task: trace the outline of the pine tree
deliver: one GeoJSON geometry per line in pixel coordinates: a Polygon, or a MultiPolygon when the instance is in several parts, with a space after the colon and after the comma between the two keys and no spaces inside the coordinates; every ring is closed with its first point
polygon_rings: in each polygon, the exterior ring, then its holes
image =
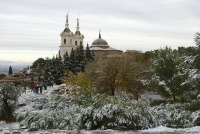
{"type": "Polygon", "coordinates": [[[46,59],[45,69],[45,73],[44,77],[46,81],[50,81],[49,82],[54,80],[53,71],[54,70],[53,63],[53,59],[54,59],[56,58],[54,57],[51,59],[46,59]]]}
{"type": "Polygon", "coordinates": [[[67,51],[66,51],[63,58],[65,59],[63,59],[64,69],[65,71],[69,71],[70,69],[71,64],[70,63],[70,59],[67,51]]]}
{"type": "Polygon", "coordinates": [[[173,101],[176,101],[176,97],[179,96],[180,96],[187,90],[191,83],[190,82],[190,66],[192,63],[194,59],[193,57],[188,57],[180,55],[177,51],[175,51],[170,48],[166,47],[165,49],[162,49],[158,51],[158,55],[153,58],[152,63],[152,71],[153,77],[152,75],[151,81],[152,89],[154,89],[161,95],[168,98],[173,97],[173,101]]]}
{"type": "Polygon", "coordinates": [[[85,56],[86,57],[86,61],[90,61],[88,62],[92,61],[93,58],[88,44],[87,44],[85,56]]]}
{"type": "Polygon", "coordinates": [[[0,83],[0,105],[1,103],[0,108],[0,120],[4,120],[10,122],[14,121],[15,119],[15,117],[14,112],[17,107],[17,102],[18,98],[20,95],[22,90],[20,86],[15,86],[14,83],[10,82],[6,82],[4,83],[0,83]]]}
{"type": "Polygon", "coordinates": [[[198,32],[195,34],[195,38],[194,39],[196,44],[200,49],[200,32],[198,32]]]}
{"type": "Polygon", "coordinates": [[[85,58],[83,46],[81,43],[80,47],[77,48],[75,52],[75,58],[76,56],[75,61],[76,65],[78,73],[79,72],[83,72],[85,69],[85,58]]]}
{"type": "Polygon", "coordinates": [[[64,74],[64,65],[62,61],[62,59],[60,53],[59,51],[59,53],[56,57],[56,61],[54,62],[56,62],[55,67],[56,71],[55,76],[55,80],[54,80],[56,84],[61,84],[62,83],[61,79],[64,74]]]}
{"type": "Polygon", "coordinates": [[[13,70],[11,66],[9,68],[9,72],[8,73],[9,75],[13,74],[13,70]]]}
{"type": "Polygon", "coordinates": [[[75,54],[75,50],[74,52],[73,47],[70,54],[70,66],[69,70],[75,74],[77,70],[76,67],[75,54]]]}

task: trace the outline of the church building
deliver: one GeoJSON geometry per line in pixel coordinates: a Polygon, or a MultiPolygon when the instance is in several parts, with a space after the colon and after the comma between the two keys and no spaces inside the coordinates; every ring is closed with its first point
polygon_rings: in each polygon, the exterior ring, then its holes
{"type": "Polygon", "coordinates": [[[66,17],[66,22],[64,31],[60,34],[61,37],[60,52],[61,57],[63,58],[63,57],[66,52],[66,50],[69,55],[70,55],[72,48],[75,50],[78,47],[83,43],[84,36],[81,34],[79,24],[79,19],[77,19],[77,23],[75,35],[74,33],[70,31],[69,27],[68,18],[68,14],[66,17]]]}
{"type": "MultiPolygon", "coordinates": [[[[61,57],[63,58],[63,57],[66,52],[70,55],[72,48],[75,50],[75,49],[81,45],[83,45],[83,42],[84,36],[81,34],[79,24],[79,19],[77,19],[77,23],[75,35],[74,33],[70,31],[69,27],[68,18],[68,14],[66,17],[66,22],[64,31],[60,34],[61,38],[60,53],[61,57]]],[[[99,31],[99,37],[93,41],[91,47],[90,45],[90,50],[94,51],[95,59],[99,59],[106,58],[112,56],[120,55],[124,52],[120,50],[117,50],[113,48],[108,45],[107,41],[101,38],[101,34],[99,31]]]]}

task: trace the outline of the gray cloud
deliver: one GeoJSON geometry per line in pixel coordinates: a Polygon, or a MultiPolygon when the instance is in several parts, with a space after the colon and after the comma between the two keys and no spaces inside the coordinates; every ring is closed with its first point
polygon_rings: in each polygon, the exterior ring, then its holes
{"type": "Polygon", "coordinates": [[[107,40],[112,47],[124,50],[129,49],[134,49],[147,50],[156,49],[166,45],[170,46],[174,48],[181,45],[185,46],[194,45],[193,38],[194,34],[200,30],[200,18],[199,14],[200,10],[199,6],[200,2],[199,0],[145,0],[126,0],[122,1],[110,0],[103,0],[99,1],[89,0],[39,0],[35,1],[31,0],[7,0],[5,1],[0,1],[0,43],[1,49],[11,49],[18,50],[22,49],[33,50],[44,50],[55,51],[59,50],[60,38],[59,34],[64,30],[65,16],[69,8],[70,27],[71,31],[75,31],[76,23],[76,18],[80,16],[81,31],[85,36],[84,43],[88,43],[91,44],[94,39],[98,37],[98,32],[101,28],[103,38],[107,40]]]}

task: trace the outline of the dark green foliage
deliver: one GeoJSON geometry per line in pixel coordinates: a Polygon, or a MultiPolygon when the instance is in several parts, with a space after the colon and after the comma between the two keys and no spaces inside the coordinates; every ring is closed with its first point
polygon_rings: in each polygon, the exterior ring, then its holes
{"type": "Polygon", "coordinates": [[[64,57],[63,61],[64,59],[63,63],[64,65],[64,69],[65,71],[70,70],[71,62],[70,64],[70,59],[68,54],[66,50],[66,54],[65,52],[63,59],[64,57]]]}
{"type": "Polygon", "coordinates": [[[86,60],[86,61],[91,62],[89,61],[93,61],[93,57],[88,44],[87,45],[85,54],[86,60]]]}
{"type": "Polygon", "coordinates": [[[52,59],[46,59],[45,72],[44,77],[46,81],[52,81],[54,79],[52,75],[52,73],[53,65],[51,64],[53,64],[52,59]]]}
{"type": "Polygon", "coordinates": [[[75,62],[77,70],[77,72],[83,72],[85,69],[85,58],[83,46],[81,43],[80,47],[78,47],[75,51],[75,62]]]}
{"type": "Polygon", "coordinates": [[[200,115],[194,120],[193,124],[196,126],[200,126],[200,115]]]}
{"type": "Polygon", "coordinates": [[[151,106],[159,106],[161,104],[166,104],[167,103],[166,100],[152,100],[150,103],[151,106]]]}
{"type": "Polygon", "coordinates": [[[69,70],[75,74],[77,70],[76,67],[75,54],[75,50],[74,52],[73,47],[70,54],[70,62],[71,66],[70,66],[69,70]]]}
{"type": "Polygon", "coordinates": [[[54,55],[52,59],[48,59],[46,60],[45,73],[45,80],[51,82],[49,81],[53,81],[57,84],[61,84],[62,83],[62,79],[61,79],[64,74],[64,65],[62,61],[62,59],[60,55],[59,53],[55,58],[54,55]]]}
{"type": "Polygon", "coordinates": [[[16,103],[19,96],[22,90],[21,87],[13,85],[15,84],[13,83],[1,83],[0,86],[0,120],[4,120],[8,122],[16,121],[15,120],[15,118],[13,114],[16,107],[16,103]]]}
{"type": "Polygon", "coordinates": [[[9,68],[9,72],[8,73],[9,75],[13,74],[13,70],[11,66],[9,68]]]}
{"type": "Polygon", "coordinates": [[[64,67],[61,56],[60,57],[60,52],[56,57],[55,62],[55,66],[54,71],[55,69],[54,76],[54,80],[57,85],[61,84],[62,83],[62,79],[61,79],[64,74],[64,67]]]}
{"type": "Polygon", "coordinates": [[[194,112],[198,110],[200,110],[200,100],[195,100],[192,102],[187,104],[185,108],[187,110],[194,112]]]}
{"type": "Polygon", "coordinates": [[[179,96],[180,96],[189,88],[191,83],[190,84],[189,78],[190,70],[189,70],[191,66],[193,60],[191,59],[194,57],[185,57],[176,51],[175,51],[170,48],[166,47],[165,49],[162,49],[158,51],[158,55],[153,58],[152,63],[152,73],[153,73],[150,85],[151,88],[156,90],[159,94],[167,98],[173,97],[173,101],[176,101],[176,97],[179,96]]]}
{"type": "Polygon", "coordinates": [[[39,65],[43,70],[46,64],[46,60],[42,58],[39,58],[35,61],[34,61],[31,67],[32,68],[37,68],[38,66],[39,65]]]}

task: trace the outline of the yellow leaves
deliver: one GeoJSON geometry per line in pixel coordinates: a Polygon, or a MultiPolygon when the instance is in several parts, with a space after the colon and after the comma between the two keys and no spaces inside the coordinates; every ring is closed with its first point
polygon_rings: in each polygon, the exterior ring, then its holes
{"type": "Polygon", "coordinates": [[[89,88],[91,85],[92,81],[91,80],[91,76],[90,78],[89,74],[83,73],[82,72],[77,74],[78,75],[73,74],[72,72],[68,72],[67,76],[68,74],[68,76],[66,80],[64,80],[64,84],[65,83],[69,85],[75,86],[79,86],[84,89],[89,88]]]}

